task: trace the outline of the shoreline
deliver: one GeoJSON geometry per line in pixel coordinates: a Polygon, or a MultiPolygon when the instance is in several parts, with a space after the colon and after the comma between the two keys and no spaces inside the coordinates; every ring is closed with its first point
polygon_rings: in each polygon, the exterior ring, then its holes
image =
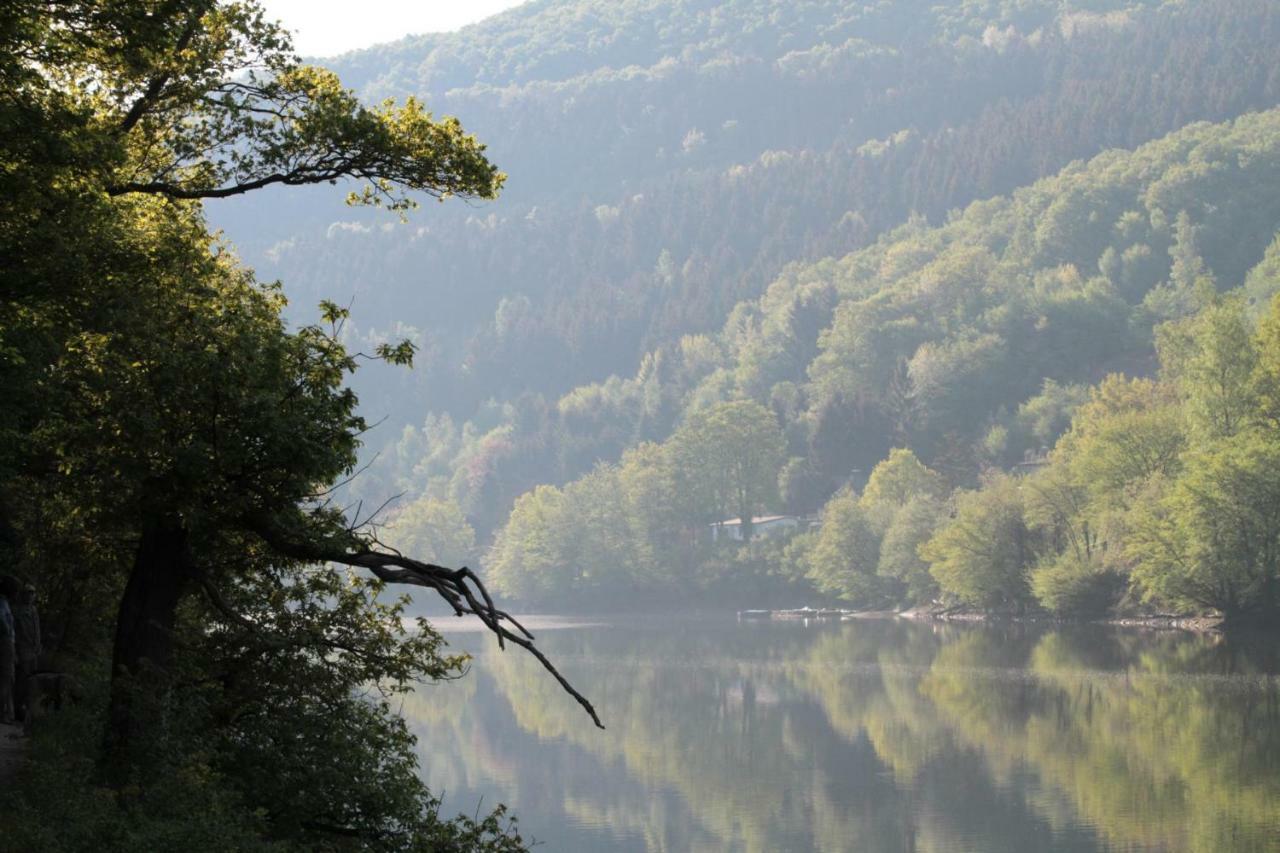
{"type": "MultiPolygon", "coordinates": [[[[678,622],[686,620],[728,619],[738,622],[822,622],[835,624],[857,620],[901,619],[924,623],[989,624],[1018,624],[1052,626],[1083,626],[1090,625],[1159,631],[1178,631],[1203,634],[1218,634],[1260,631],[1280,631],[1280,624],[1241,623],[1228,625],[1222,617],[1166,614],[1089,617],[1066,617],[1047,614],[1018,614],[972,610],[911,608],[906,610],[876,609],[861,610],[836,607],[800,607],[796,608],[756,608],[738,609],[702,608],[651,610],[609,610],[516,614],[525,626],[538,633],[571,629],[623,626],[633,622],[647,623],[657,619],[678,622]]],[[[486,633],[487,629],[477,618],[428,615],[428,621],[442,634],[486,633]]]]}
{"type": "Polygon", "coordinates": [[[1222,634],[1225,629],[1223,617],[1162,615],[1142,616],[1137,615],[1090,618],[1074,618],[1046,615],[1021,615],[972,611],[937,611],[913,609],[894,613],[894,617],[926,622],[969,622],[992,623],[1007,622],[1052,625],[1099,625],[1156,630],[1222,634]]]}

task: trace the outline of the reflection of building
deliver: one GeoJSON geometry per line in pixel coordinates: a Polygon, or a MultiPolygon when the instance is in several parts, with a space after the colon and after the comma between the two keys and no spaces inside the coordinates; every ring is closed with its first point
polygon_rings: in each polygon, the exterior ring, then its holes
{"type": "MultiPolygon", "coordinates": [[[[803,523],[799,517],[787,515],[758,516],[751,519],[752,535],[753,540],[791,534],[803,523]]],[[[735,541],[743,541],[743,527],[741,518],[733,518],[711,525],[712,541],[717,542],[723,539],[735,541]]]]}

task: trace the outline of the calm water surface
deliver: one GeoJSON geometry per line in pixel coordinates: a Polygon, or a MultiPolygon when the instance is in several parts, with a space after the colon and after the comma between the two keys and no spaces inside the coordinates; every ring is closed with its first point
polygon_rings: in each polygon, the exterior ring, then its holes
{"type": "Polygon", "coordinates": [[[929,625],[879,619],[809,626],[792,623],[740,623],[730,620],[627,620],[618,624],[543,631],[538,642],[595,702],[610,729],[599,732],[528,656],[517,650],[501,653],[489,638],[473,633],[448,634],[451,643],[476,654],[472,673],[459,682],[422,688],[403,710],[420,741],[423,774],[453,812],[505,801],[519,817],[521,831],[548,851],[1214,851],[1280,850],[1280,687],[1276,639],[1234,639],[1089,627],[1064,629],[929,625]]]}

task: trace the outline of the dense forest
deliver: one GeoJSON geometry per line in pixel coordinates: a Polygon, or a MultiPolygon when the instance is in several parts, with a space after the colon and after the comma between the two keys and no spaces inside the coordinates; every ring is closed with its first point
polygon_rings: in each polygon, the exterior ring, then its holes
{"type": "MultiPolygon", "coordinates": [[[[1198,120],[1221,121],[1280,102],[1275,52],[1280,18],[1272,3],[1215,0],[1197,4],[814,4],[801,7],[717,3],[528,4],[460,34],[414,39],[330,62],[368,98],[415,91],[428,93],[432,108],[464,115],[511,176],[500,202],[486,207],[449,206],[404,227],[315,203],[322,188],[222,204],[210,211],[246,259],[265,276],[282,276],[303,309],[323,297],[354,307],[343,338],[356,348],[408,335],[420,346],[414,372],[358,376],[356,386],[377,429],[365,438],[375,464],[353,484],[355,496],[377,506],[390,494],[430,495],[455,502],[484,548],[520,495],[539,484],[565,484],[638,442],[666,440],[685,407],[677,398],[637,414],[603,399],[639,373],[715,356],[697,351],[698,336],[714,333],[798,262],[811,265],[868,246],[906,221],[943,224],[950,210],[1024,186],[1111,147],[1133,148],[1198,120]],[[553,45],[558,60],[531,60],[532,44],[553,45]]],[[[814,305],[797,322],[824,323],[826,307],[814,305]]]]}
{"type": "Polygon", "coordinates": [[[367,468],[348,488],[349,500],[368,506],[401,495],[384,515],[386,540],[448,560],[480,563],[502,593],[529,601],[667,600],[762,602],[830,596],[865,606],[935,604],[1098,613],[1119,609],[1251,609],[1232,594],[1190,597],[1145,581],[1137,555],[1123,555],[1116,496],[1068,512],[1019,505],[1017,566],[980,594],[945,548],[982,504],[1043,463],[1112,373],[1158,382],[1161,394],[1186,395],[1155,342],[1238,287],[1252,319],[1265,314],[1273,277],[1265,256],[1278,227],[1274,141],[1280,16],[1272,3],[1214,0],[1204,3],[807,4],[784,9],[757,3],[532,3],[455,35],[416,38],[332,60],[370,98],[418,89],[474,120],[516,177],[493,211],[459,210],[426,226],[396,227],[320,217],[303,196],[269,199],[248,217],[229,207],[219,215],[255,265],[350,295],[356,307],[347,340],[377,343],[408,334],[423,350],[415,373],[360,386],[368,411],[386,419],[368,438],[367,468]],[[712,544],[709,525],[758,513],[799,515],[811,533],[746,548],[712,544]],[[930,485],[885,504],[865,492],[911,462],[930,485]],[[1085,557],[1066,567],[1067,541],[1085,557]]]}
{"type": "Polygon", "coordinates": [[[1273,602],[1274,500],[1265,500],[1269,361],[1278,357],[1270,297],[1280,286],[1280,206],[1280,113],[1268,111],[1224,125],[1195,125],[1132,153],[1111,152],[1007,197],[976,203],[938,230],[909,225],[840,260],[793,268],[756,302],[737,308],[719,335],[685,342],[710,354],[699,373],[653,369],[599,391],[623,417],[668,400],[681,407],[675,432],[661,444],[643,443],[562,488],[543,486],[519,498],[486,561],[495,585],[512,595],[535,598],[570,586],[588,600],[695,587],[752,601],[796,583],[862,605],[927,604],[940,597],[986,608],[1105,612],[1114,605],[1146,601],[1179,611],[1213,609],[1237,615],[1273,602]],[[820,530],[744,548],[710,542],[708,525],[769,510],[822,514],[820,530]],[[1255,491],[1239,506],[1229,503],[1245,486],[1255,491]],[[1210,483],[1223,494],[1209,505],[1210,483]]]}

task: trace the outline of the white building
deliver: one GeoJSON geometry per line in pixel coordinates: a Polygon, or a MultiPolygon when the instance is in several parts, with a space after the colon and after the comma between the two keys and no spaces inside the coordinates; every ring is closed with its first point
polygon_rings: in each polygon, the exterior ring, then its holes
{"type": "MultiPolygon", "coordinates": [[[[793,533],[802,524],[802,520],[795,516],[781,515],[755,517],[751,519],[752,539],[755,540],[793,533]]],[[[710,525],[713,543],[726,539],[734,541],[743,541],[743,526],[741,518],[732,518],[710,525]]]]}

